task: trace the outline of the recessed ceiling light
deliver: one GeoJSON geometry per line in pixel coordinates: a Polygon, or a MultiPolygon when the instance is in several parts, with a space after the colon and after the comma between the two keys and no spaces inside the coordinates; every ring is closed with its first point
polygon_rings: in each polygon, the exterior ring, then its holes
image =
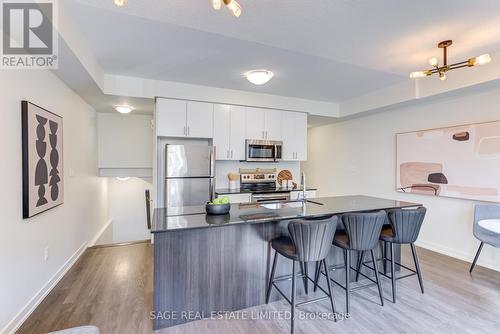
{"type": "Polygon", "coordinates": [[[116,177],[117,180],[122,181],[127,181],[131,178],[129,177],[116,177]]]}
{"type": "Polygon", "coordinates": [[[117,112],[124,114],[130,113],[133,109],[134,108],[126,105],[119,105],[114,107],[117,112]]]}
{"type": "Polygon", "coordinates": [[[128,1],[129,0],[114,0],[115,5],[119,7],[121,7],[127,5],[128,1]]]}
{"type": "Polygon", "coordinates": [[[255,70],[249,71],[244,74],[247,79],[252,83],[256,85],[262,85],[266,83],[273,78],[274,74],[272,71],[261,69],[263,70],[255,70]]]}

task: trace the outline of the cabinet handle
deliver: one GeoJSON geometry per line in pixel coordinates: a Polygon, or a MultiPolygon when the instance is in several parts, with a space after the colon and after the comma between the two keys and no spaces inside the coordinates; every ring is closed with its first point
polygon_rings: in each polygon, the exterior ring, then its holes
{"type": "Polygon", "coordinates": [[[187,130],[187,134],[189,137],[190,133],[190,128],[188,125],[187,130]]]}
{"type": "Polygon", "coordinates": [[[184,126],[183,131],[183,135],[187,135],[186,132],[186,126],[184,126]]]}
{"type": "Polygon", "coordinates": [[[230,153],[231,160],[233,157],[233,150],[231,150],[231,155],[230,153]]]}
{"type": "Polygon", "coordinates": [[[229,158],[229,154],[230,154],[228,149],[227,151],[226,158],[230,159],[229,158]]]}

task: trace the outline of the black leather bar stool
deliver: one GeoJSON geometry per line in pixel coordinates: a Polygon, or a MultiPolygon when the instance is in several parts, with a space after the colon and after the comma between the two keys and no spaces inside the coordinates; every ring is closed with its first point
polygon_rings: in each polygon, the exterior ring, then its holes
{"type": "MultiPolygon", "coordinates": [[[[351,213],[342,215],[342,223],[345,231],[340,231],[335,236],[332,244],[342,249],[344,253],[345,273],[345,287],[335,281],[333,282],[345,289],[346,295],[346,313],[350,313],[350,292],[356,290],[370,286],[370,285],[359,286],[351,290],[350,282],[351,278],[350,274],[351,266],[351,255],[352,251],[361,252],[365,252],[370,251],[374,268],[377,268],[374,250],[378,245],[378,242],[382,228],[386,219],[386,215],[385,211],[371,213],[351,213]]],[[[375,274],[375,282],[369,276],[364,276],[377,285],[381,304],[383,307],[383,293],[379,276],[378,270],[374,270],[375,274]]],[[[331,267],[334,269],[338,269],[341,267],[331,267]]],[[[317,272],[317,277],[321,275],[317,272]]]]}
{"type": "Polygon", "coordinates": [[[308,262],[319,262],[324,268],[327,273],[328,265],[326,261],[326,257],[330,250],[332,241],[334,237],[338,221],[338,218],[335,216],[328,219],[311,221],[299,219],[289,222],[288,227],[290,237],[281,237],[271,241],[271,245],[275,252],[271,273],[266,295],[266,303],[268,303],[273,286],[291,305],[291,333],[294,333],[294,328],[295,308],[299,306],[330,299],[332,310],[335,317],[335,305],[334,298],[329,276],[327,276],[328,288],[328,292],[319,287],[327,296],[318,298],[299,303],[296,303],[296,278],[300,277],[315,283],[312,279],[307,276],[306,270],[297,275],[296,270],[296,261],[306,268],[308,262]],[[292,260],[292,274],[275,278],[275,273],[277,265],[278,254],[292,260]],[[282,290],[278,287],[276,283],[291,279],[292,286],[291,298],[284,294],[282,290]]]}
{"type": "MultiPolygon", "coordinates": [[[[392,285],[392,290],[393,302],[396,303],[396,280],[415,275],[417,274],[422,294],[424,292],[423,281],[416,251],[414,243],[417,239],[426,213],[426,208],[422,207],[416,209],[405,209],[391,210],[388,214],[389,221],[391,226],[383,229],[380,236],[380,240],[384,242],[384,250],[387,242],[389,244],[390,254],[390,259],[385,255],[381,260],[385,262],[390,260],[391,268],[391,275],[389,276],[384,273],[382,275],[391,279],[392,285]],[[414,270],[396,262],[394,258],[394,244],[409,244],[411,248],[412,253],[415,266],[415,270],[414,270]],[[410,271],[412,273],[407,275],[396,277],[395,270],[396,265],[404,268],[410,271]]],[[[358,266],[358,273],[360,268],[358,266]]]]}

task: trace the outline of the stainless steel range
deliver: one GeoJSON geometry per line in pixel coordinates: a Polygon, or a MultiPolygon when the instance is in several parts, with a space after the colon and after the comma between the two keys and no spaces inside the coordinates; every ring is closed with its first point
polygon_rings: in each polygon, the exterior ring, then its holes
{"type": "Polygon", "coordinates": [[[285,200],[290,200],[290,190],[280,190],[276,187],[277,169],[258,169],[239,169],[240,177],[240,185],[241,189],[252,192],[252,202],[265,202],[285,200]]]}

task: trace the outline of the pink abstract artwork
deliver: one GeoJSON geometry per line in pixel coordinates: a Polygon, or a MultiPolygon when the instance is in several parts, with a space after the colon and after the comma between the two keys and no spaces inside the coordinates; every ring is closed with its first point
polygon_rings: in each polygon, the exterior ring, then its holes
{"type": "Polygon", "coordinates": [[[481,123],[397,134],[397,190],[401,192],[413,193],[487,201],[500,202],[500,120],[495,122],[481,123]]]}

